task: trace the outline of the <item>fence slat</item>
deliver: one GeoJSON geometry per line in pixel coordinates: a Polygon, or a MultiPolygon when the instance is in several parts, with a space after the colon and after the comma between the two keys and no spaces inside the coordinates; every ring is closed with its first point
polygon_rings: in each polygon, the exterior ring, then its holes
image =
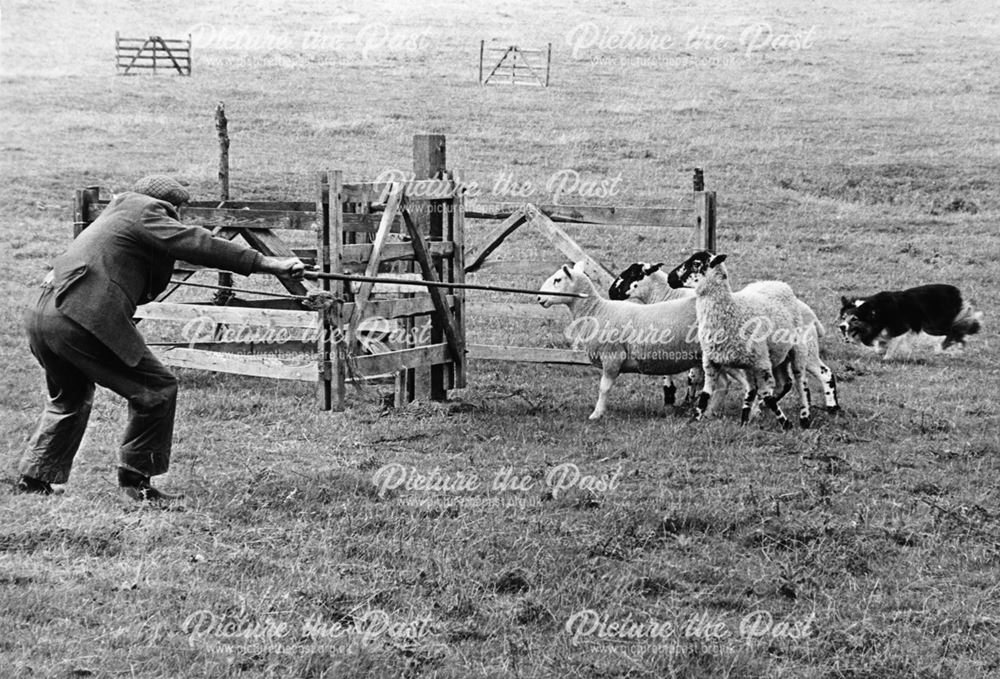
{"type": "Polygon", "coordinates": [[[527,204],[524,209],[529,220],[549,239],[551,243],[573,262],[583,262],[586,273],[600,289],[608,289],[615,279],[615,275],[585,252],[580,246],[561,229],[552,222],[546,215],[533,205],[527,204]]]}
{"type": "Polygon", "coordinates": [[[505,221],[488,234],[482,246],[467,258],[472,260],[464,269],[464,273],[471,273],[477,270],[489,256],[496,249],[515,231],[526,221],[526,215],[519,209],[508,216],[505,221]]]}
{"type": "Polygon", "coordinates": [[[170,366],[285,380],[306,381],[316,381],[319,377],[315,358],[303,363],[290,364],[274,358],[236,354],[225,354],[206,350],[178,347],[170,348],[153,349],[153,353],[165,364],[170,366]]]}
{"type": "MultiPolygon", "coordinates": [[[[677,219],[679,215],[688,219],[693,212],[693,207],[650,207],[582,206],[543,204],[535,205],[554,222],[618,226],[674,226],[690,228],[690,221],[683,223],[677,219]]],[[[469,207],[466,212],[466,219],[508,219],[521,208],[521,205],[505,203],[478,203],[469,207]]]]}
{"type": "Polygon", "coordinates": [[[317,325],[317,314],[312,311],[292,311],[272,309],[255,309],[240,307],[229,307],[209,305],[194,305],[165,302],[156,302],[138,306],[134,318],[138,319],[180,322],[186,323],[208,319],[213,324],[219,323],[243,326],[257,326],[286,328],[315,329],[317,325]]]}
{"type": "Polygon", "coordinates": [[[357,356],[351,359],[353,370],[360,375],[378,375],[412,369],[429,365],[437,365],[449,363],[451,359],[447,343],[439,343],[379,354],[357,356]]]}
{"type": "MultiPolygon", "coordinates": [[[[402,243],[388,243],[383,246],[380,261],[384,262],[391,261],[406,261],[413,260],[415,256],[412,245],[407,242],[402,243]]],[[[343,260],[345,264],[367,263],[370,259],[373,248],[373,244],[344,245],[343,260]]],[[[455,250],[454,244],[450,242],[433,242],[427,244],[431,255],[436,258],[451,256],[455,250]]]]}
{"type": "MultiPolygon", "coordinates": [[[[370,249],[368,262],[365,272],[365,277],[373,277],[377,275],[383,250],[393,222],[397,215],[404,194],[401,187],[393,190],[390,195],[386,209],[382,216],[375,240],[370,249]]],[[[355,309],[350,317],[350,322],[353,328],[361,317],[368,302],[373,289],[374,283],[366,282],[361,284],[355,298],[356,302],[355,309]]],[[[343,256],[347,260],[346,251],[349,246],[345,246],[343,256]]]]}
{"type": "Polygon", "coordinates": [[[514,346],[475,344],[468,344],[467,349],[467,356],[472,359],[509,361],[514,360],[518,362],[563,364],[572,365],[592,365],[585,352],[567,349],[560,349],[514,346]]]}

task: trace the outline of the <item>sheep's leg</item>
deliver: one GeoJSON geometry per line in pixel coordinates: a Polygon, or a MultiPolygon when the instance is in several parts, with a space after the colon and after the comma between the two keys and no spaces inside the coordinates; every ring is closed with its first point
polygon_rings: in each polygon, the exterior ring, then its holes
{"type": "Polygon", "coordinates": [[[671,407],[675,405],[676,401],[676,388],[673,377],[668,375],[663,378],[663,384],[664,406],[667,407],[671,407]]]}
{"type": "Polygon", "coordinates": [[[747,422],[751,421],[756,419],[760,413],[761,401],[758,397],[759,393],[756,381],[751,372],[735,369],[732,374],[736,380],[742,384],[746,384],[747,386],[744,391],[744,402],[749,404],[749,410],[747,413],[747,422]],[[749,393],[747,390],[751,385],[754,391],[753,398],[748,399],[749,393]]]}
{"type": "Polygon", "coordinates": [[[703,366],[704,376],[704,384],[701,392],[695,405],[695,412],[692,419],[696,421],[701,420],[709,406],[712,396],[718,384],[721,374],[717,365],[706,361],[703,366]]]}
{"type": "Polygon", "coordinates": [[[700,369],[698,368],[690,368],[687,373],[687,393],[685,402],[694,402],[696,390],[696,385],[699,379],[698,376],[700,369]]]}
{"type": "Polygon", "coordinates": [[[775,378],[775,397],[779,402],[790,391],[793,386],[788,374],[788,361],[771,370],[775,378]]]}
{"type": "Polygon", "coordinates": [[[752,407],[756,400],[757,392],[756,386],[751,384],[745,371],[735,371],[734,375],[744,388],[744,399],[741,414],[740,425],[746,425],[749,421],[752,407]]]}
{"type": "Polygon", "coordinates": [[[619,373],[619,366],[613,365],[609,366],[605,364],[600,381],[598,399],[596,404],[594,410],[589,417],[590,420],[596,420],[603,416],[606,410],[607,395],[614,383],[619,373]]]}
{"type": "Polygon", "coordinates": [[[784,430],[790,429],[792,425],[780,408],[777,400],[775,396],[775,379],[771,367],[760,367],[757,371],[759,378],[759,393],[765,406],[774,413],[778,422],[784,430]]]}
{"type": "Polygon", "coordinates": [[[812,375],[822,384],[823,388],[825,404],[828,412],[835,412],[840,410],[836,377],[832,370],[824,363],[818,359],[810,362],[807,366],[807,372],[812,375]]]}
{"type": "Polygon", "coordinates": [[[805,360],[805,352],[797,348],[791,364],[791,368],[794,380],[800,401],[800,426],[804,429],[809,428],[811,421],[811,396],[806,381],[805,360]]]}

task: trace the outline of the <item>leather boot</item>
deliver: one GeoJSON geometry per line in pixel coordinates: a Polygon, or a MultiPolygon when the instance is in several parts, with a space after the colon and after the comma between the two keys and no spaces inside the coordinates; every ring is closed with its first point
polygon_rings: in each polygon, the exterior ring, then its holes
{"type": "Polygon", "coordinates": [[[118,468],[118,479],[121,492],[130,499],[139,502],[167,503],[180,499],[184,495],[172,495],[164,493],[150,485],[150,477],[145,476],[127,469],[118,468]]]}

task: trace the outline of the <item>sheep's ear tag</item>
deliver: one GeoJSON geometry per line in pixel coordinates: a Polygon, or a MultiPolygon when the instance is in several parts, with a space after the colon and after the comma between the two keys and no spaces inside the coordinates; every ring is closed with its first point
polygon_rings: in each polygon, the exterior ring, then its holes
{"type": "Polygon", "coordinates": [[[709,262],[709,268],[714,268],[725,261],[727,256],[723,254],[713,256],[709,262]]]}

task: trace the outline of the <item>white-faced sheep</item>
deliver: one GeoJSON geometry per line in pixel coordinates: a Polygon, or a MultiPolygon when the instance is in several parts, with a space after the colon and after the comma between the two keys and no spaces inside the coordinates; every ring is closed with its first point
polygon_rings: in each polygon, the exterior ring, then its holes
{"type": "Polygon", "coordinates": [[[649,305],[609,300],[603,297],[579,263],[572,268],[564,266],[547,279],[539,290],[538,302],[547,308],[557,304],[566,304],[573,318],[566,332],[575,345],[585,350],[593,364],[602,370],[598,400],[589,419],[596,420],[604,414],[609,391],[620,372],[658,375],[678,374],[701,364],[701,353],[696,331],[696,311],[694,301],[690,298],[649,305]],[[550,295],[546,293],[573,293],[587,295],[583,298],[550,295]]]}
{"type": "Polygon", "coordinates": [[[668,274],[668,282],[672,288],[688,287],[695,289],[699,339],[702,349],[705,385],[696,407],[696,417],[700,418],[727,368],[743,370],[730,373],[742,379],[746,392],[741,419],[745,423],[757,393],[785,429],[792,426],[779,407],[775,387],[774,370],[791,369],[795,389],[800,401],[800,424],[804,429],[810,425],[810,408],[804,373],[805,359],[809,352],[807,335],[814,332],[811,324],[805,327],[803,315],[792,301],[796,298],[788,285],[774,280],[766,293],[758,289],[733,293],[724,263],[726,256],[700,250],[668,274]]]}
{"type": "MultiPolygon", "coordinates": [[[[822,386],[826,408],[830,413],[840,410],[835,373],[820,359],[819,340],[825,333],[825,329],[812,309],[795,295],[786,283],[778,281],[758,281],[747,285],[739,292],[749,294],[760,293],[773,295],[779,300],[794,305],[793,310],[800,316],[802,327],[812,326],[815,332],[806,337],[808,344],[808,353],[805,359],[805,371],[814,377],[822,386]]],[[[648,304],[677,298],[678,293],[695,294],[691,288],[672,288],[669,283],[668,274],[662,271],[663,264],[633,263],[618,276],[609,289],[609,298],[618,300],[629,299],[648,304]]],[[[791,386],[786,374],[780,372],[775,375],[778,382],[778,399],[785,395],[791,386]]]]}

